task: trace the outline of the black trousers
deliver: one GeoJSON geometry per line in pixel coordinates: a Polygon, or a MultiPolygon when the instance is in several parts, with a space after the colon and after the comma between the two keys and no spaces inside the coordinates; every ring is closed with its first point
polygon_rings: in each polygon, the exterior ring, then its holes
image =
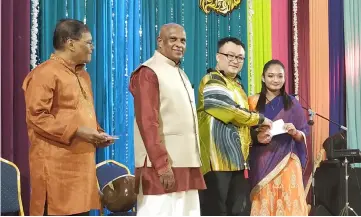
{"type": "Polygon", "coordinates": [[[251,207],[250,196],[250,187],[247,179],[244,178],[243,170],[241,171],[224,172],[218,171],[212,171],[207,173],[204,177],[206,183],[207,189],[200,192],[201,216],[249,216],[251,207]]]}
{"type": "MultiPolygon", "coordinates": [[[[88,216],[90,215],[90,211],[86,212],[80,213],[69,215],[67,216],[88,216]]],[[[49,216],[47,212],[47,201],[46,199],[44,208],[44,212],[43,216],[49,216]]]]}

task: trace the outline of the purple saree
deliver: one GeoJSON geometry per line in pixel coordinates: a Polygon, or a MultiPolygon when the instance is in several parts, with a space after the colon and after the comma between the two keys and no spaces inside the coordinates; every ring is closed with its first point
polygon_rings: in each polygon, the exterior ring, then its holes
{"type": "MultiPolygon", "coordinates": [[[[252,195],[258,192],[281,172],[285,166],[292,153],[296,155],[299,158],[303,171],[307,162],[307,149],[304,142],[297,142],[288,134],[282,134],[273,137],[271,143],[266,145],[260,144],[255,140],[250,151],[250,173],[251,195],[252,195]]],[[[306,136],[308,133],[308,128],[307,121],[302,108],[298,101],[292,96],[293,105],[289,110],[285,111],[283,101],[281,95],[273,99],[270,103],[266,104],[264,116],[274,121],[281,119],[286,123],[293,123],[296,129],[302,131],[306,136]]]]}

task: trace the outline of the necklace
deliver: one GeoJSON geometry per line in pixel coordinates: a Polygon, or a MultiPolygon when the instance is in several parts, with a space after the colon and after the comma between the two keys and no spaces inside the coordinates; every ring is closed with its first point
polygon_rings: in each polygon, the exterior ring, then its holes
{"type": "MultiPolygon", "coordinates": [[[[266,101],[267,99],[268,103],[271,103],[270,105],[273,111],[275,110],[272,104],[270,100],[266,97],[266,101]]],[[[281,98],[278,99],[277,108],[279,106],[280,102],[280,100],[281,98]]]]}

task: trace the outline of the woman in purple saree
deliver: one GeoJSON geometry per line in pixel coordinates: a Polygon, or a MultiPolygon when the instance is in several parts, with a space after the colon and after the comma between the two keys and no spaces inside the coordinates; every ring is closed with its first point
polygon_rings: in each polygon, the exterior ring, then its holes
{"type": "Polygon", "coordinates": [[[283,64],[277,60],[271,60],[265,64],[262,76],[262,88],[261,93],[249,98],[250,109],[257,111],[263,114],[268,118],[274,121],[281,119],[285,122],[284,127],[286,133],[272,136],[270,129],[260,128],[254,130],[253,137],[254,141],[250,154],[250,168],[251,198],[252,204],[251,215],[266,215],[270,216],[279,215],[285,215],[289,216],[294,215],[304,216],[308,215],[308,211],[304,189],[303,176],[303,171],[307,162],[307,150],[305,142],[305,136],[308,132],[308,127],[306,118],[303,110],[300,104],[295,98],[288,95],[285,91],[285,76],[283,64]]]}

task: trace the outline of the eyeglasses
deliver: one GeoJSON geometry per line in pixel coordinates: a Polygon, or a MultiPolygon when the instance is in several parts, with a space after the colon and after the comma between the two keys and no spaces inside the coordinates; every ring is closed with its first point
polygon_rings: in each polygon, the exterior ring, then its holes
{"type": "Polygon", "coordinates": [[[93,42],[94,41],[86,41],[79,39],[70,39],[72,40],[82,42],[88,45],[89,46],[95,46],[93,42]]]}
{"type": "Polygon", "coordinates": [[[94,43],[91,41],[81,41],[83,42],[90,46],[94,46],[94,43]]]}
{"type": "Polygon", "coordinates": [[[240,56],[236,56],[231,54],[227,54],[218,52],[218,53],[223,55],[226,56],[229,61],[233,61],[237,59],[237,62],[241,63],[244,62],[245,58],[246,57],[240,56]]]}

